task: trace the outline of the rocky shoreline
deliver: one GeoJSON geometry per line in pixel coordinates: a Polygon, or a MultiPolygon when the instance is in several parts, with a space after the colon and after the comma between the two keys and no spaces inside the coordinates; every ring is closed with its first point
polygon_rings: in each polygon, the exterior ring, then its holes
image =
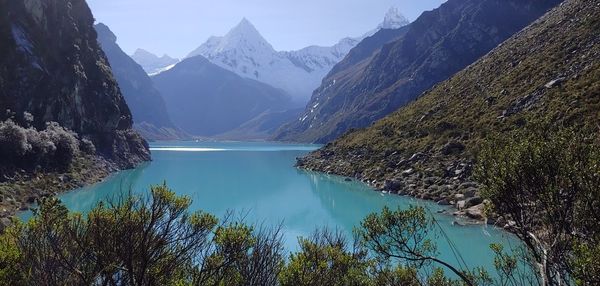
{"type": "Polygon", "coordinates": [[[479,185],[472,179],[473,161],[453,156],[455,151],[443,152],[435,155],[423,153],[415,153],[408,157],[403,157],[400,152],[385,152],[378,155],[367,149],[338,151],[328,145],[325,148],[314,152],[303,158],[297,158],[297,167],[306,170],[342,176],[352,180],[358,180],[381,192],[411,197],[434,202],[441,206],[450,206],[455,210],[448,213],[477,222],[503,226],[496,219],[486,218],[484,211],[484,199],[480,196],[479,185]]]}
{"type": "Polygon", "coordinates": [[[17,173],[10,177],[5,176],[0,182],[0,233],[7,226],[12,225],[12,219],[20,212],[30,210],[31,206],[38,202],[40,199],[53,196],[102,181],[113,173],[122,170],[117,165],[99,156],[86,156],[77,159],[72,165],[69,171],[62,173],[53,172],[47,173],[30,174],[23,171],[17,173]]]}

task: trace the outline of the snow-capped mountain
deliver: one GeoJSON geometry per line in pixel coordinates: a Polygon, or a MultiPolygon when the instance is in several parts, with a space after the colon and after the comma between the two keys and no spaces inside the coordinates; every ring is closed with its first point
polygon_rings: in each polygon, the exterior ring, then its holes
{"type": "Polygon", "coordinates": [[[285,52],[280,52],[284,55],[297,66],[302,68],[310,73],[315,72],[321,74],[323,78],[331,68],[345,57],[352,48],[360,42],[360,38],[345,38],[335,45],[330,47],[314,46],[310,46],[297,51],[285,52]]]}
{"type": "Polygon", "coordinates": [[[396,7],[391,7],[386,14],[384,20],[378,27],[378,29],[397,29],[407,25],[410,23],[406,17],[402,14],[400,12],[398,8],[396,7]]]}
{"type": "Polygon", "coordinates": [[[391,7],[386,13],[383,22],[379,24],[376,28],[368,32],[360,38],[361,40],[368,37],[372,36],[380,30],[383,29],[398,29],[407,25],[411,22],[401,13],[397,7],[391,7]]]}
{"type": "MultiPolygon", "coordinates": [[[[189,54],[187,58],[200,55],[205,57],[218,66],[232,71],[241,76],[257,80],[284,90],[292,96],[297,103],[306,103],[310,98],[313,92],[321,83],[322,79],[326,76],[333,66],[342,60],[354,46],[370,34],[355,38],[345,38],[331,47],[311,46],[295,51],[276,51],[269,42],[265,40],[250,21],[244,18],[237,26],[224,36],[210,38],[198,48],[189,54]]],[[[386,14],[384,22],[379,25],[375,32],[383,28],[387,29],[398,28],[409,23],[395,7],[386,14]]]]}
{"type": "Polygon", "coordinates": [[[143,49],[137,49],[131,57],[143,68],[146,73],[150,75],[154,75],[171,68],[180,61],[165,54],[161,58],[156,55],[143,49]]]}
{"type": "Polygon", "coordinates": [[[284,90],[290,94],[297,102],[305,102],[310,96],[313,90],[318,84],[321,74],[309,72],[293,63],[284,53],[277,52],[262,36],[247,19],[243,19],[239,24],[223,37],[212,37],[197,49],[189,54],[187,58],[200,55],[205,57],[218,66],[234,72],[240,76],[260,81],[284,90]]]}

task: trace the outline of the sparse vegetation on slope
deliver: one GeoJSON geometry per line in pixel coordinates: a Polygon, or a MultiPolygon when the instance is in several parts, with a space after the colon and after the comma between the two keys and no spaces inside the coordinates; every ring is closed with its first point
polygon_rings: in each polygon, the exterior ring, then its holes
{"type": "MultiPolygon", "coordinates": [[[[600,7],[596,1],[569,0],[507,41],[483,58],[448,80],[438,85],[414,102],[368,128],[350,133],[299,161],[301,167],[353,177],[363,180],[378,188],[401,194],[406,194],[437,201],[442,204],[454,204],[460,208],[467,208],[483,201],[476,196],[478,185],[471,180],[472,169],[481,144],[495,134],[521,129],[534,128],[536,122],[547,122],[554,126],[591,126],[596,129],[600,121],[600,37],[600,7]]],[[[476,211],[473,216],[481,218],[476,211]]]]}

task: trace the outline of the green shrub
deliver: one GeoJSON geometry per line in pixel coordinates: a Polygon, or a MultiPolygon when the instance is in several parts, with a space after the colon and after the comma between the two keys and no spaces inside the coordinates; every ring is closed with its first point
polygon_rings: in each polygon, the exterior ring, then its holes
{"type": "Polygon", "coordinates": [[[577,252],[574,246],[594,246],[599,244],[600,198],[600,145],[593,130],[557,130],[541,127],[499,136],[482,148],[475,177],[483,184],[483,194],[490,202],[496,212],[512,225],[511,229],[525,244],[538,268],[541,280],[549,285],[569,284],[573,279],[584,280],[591,286],[598,283],[599,268],[580,264],[588,259],[580,259],[579,254],[593,253],[589,251],[577,252]],[[575,269],[587,269],[584,273],[575,269]],[[596,280],[588,281],[593,276],[596,280]]]}
{"type": "Polygon", "coordinates": [[[282,272],[280,280],[282,286],[305,286],[316,285],[349,286],[370,285],[370,279],[368,270],[372,263],[367,257],[367,251],[355,245],[351,247],[343,234],[339,232],[333,233],[327,230],[316,231],[312,238],[300,238],[299,241],[301,250],[297,253],[291,255],[289,263],[285,267],[282,272]]]}

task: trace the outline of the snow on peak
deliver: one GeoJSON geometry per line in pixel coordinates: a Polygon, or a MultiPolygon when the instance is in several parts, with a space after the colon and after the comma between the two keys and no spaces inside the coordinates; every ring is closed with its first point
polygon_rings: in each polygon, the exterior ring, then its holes
{"type": "Polygon", "coordinates": [[[240,33],[250,35],[255,35],[260,36],[260,34],[253,24],[246,18],[244,17],[237,26],[233,28],[230,32],[230,34],[233,33],[240,33]]]}
{"type": "Polygon", "coordinates": [[[397,7],[391,7],[387,12],[384,18],[383,22],[378,25],[377,28],[368,32],[359,39],[363,39],[372,36],[379,31],[383,29],[398,29],[407,25],[411,23],[408,20],[400,11],[397,7]]]}
{"type": "Polygon", "coordinates": [[[228,53],[253,54],[257,53],[266,54],[272,54],[276,53],[271,44],[266,41],[251,22],[244,17],[239,24],[232,29],[223,37],[210,37],[205,43],[188,55],[190,57],[201,55],[210,59],[215,56],[224,53],[228,53]]]}
{"type": "Polygon", "coordinates": [[[173,65],[179,62],[179,60],[171,57],[166,54],[160,57],[144,49],[138,48],[131,57],[135,61],[145,70],[148,75],[154,75],[163,71],[168,67],[173,65]]]}
{"type": "Polygon", "coordinates": [[[403,15],[397,7],[391,7],[386,14],[384,20],[378,27],[378,29],[396,29],[400,28],[409,24],[409,22],[407,18],[403,15]]]}

